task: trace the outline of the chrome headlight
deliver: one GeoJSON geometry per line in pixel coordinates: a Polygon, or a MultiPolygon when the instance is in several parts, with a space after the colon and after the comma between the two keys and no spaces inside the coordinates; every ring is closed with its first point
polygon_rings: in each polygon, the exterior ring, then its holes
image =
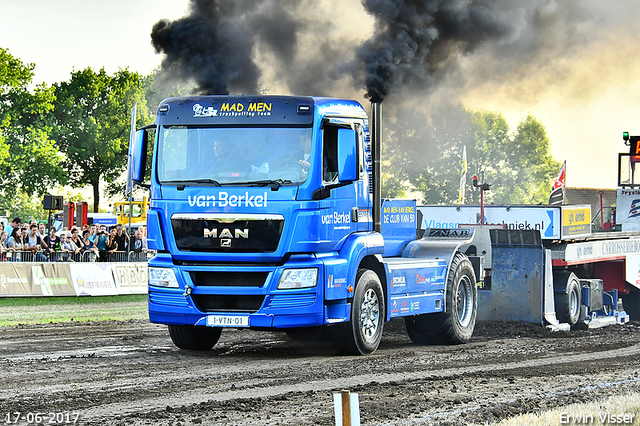
{"type": "Polygon", "coordinates": [[[318,273],[318,268],[306,268],[304,269],[285,269],[282,274],[278,284],[278,289],[291,289],[315,287],[317,285],[318,273]]]}
{"type": "Polygon", "coordinates": [[[178,282],[174,272],[172,268],[166,268],[148,267],[148,282],[150,286],[155,286],[171,288],[179,288],[178,282]]]}

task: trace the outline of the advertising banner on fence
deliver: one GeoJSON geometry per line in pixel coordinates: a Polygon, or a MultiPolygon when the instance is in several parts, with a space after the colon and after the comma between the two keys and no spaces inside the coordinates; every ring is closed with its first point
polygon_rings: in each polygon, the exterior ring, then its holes
{"type": "Polygon", "coordinates": [[[147,292],[147,263],[113,263],[112,266],[113,275],[118,294],[143,294],[147,292]]]}
{"type": "MultiPolygon", "coordinates": [[[[31,280],[30,268],[25,265],[18,263],[12,263],[6,262],[1,264],[0,265],[0,295],[7,295],[26,296],[34,294],[34,287],[31,280]]],[[[39,288],[38,289],[39,294],[42,295],[39,288]]]]}
{"type": "Polygon", "coordinates": [[[69,264],[76,295],[102,296],[107,295],[118,295],[111,269],[111,264],[107,263],[82,263],[78,262],[69,264]]]}
{"type": "Polygon", "coordinates": [[[39,286],[43,295],[53,296],[75,294],[70,271],[67,264],[53,263],[44,263],[42,264],[31,264],[31,277],[35,287],[39,286]]]}
{"type": "Polygon", "coordinates": [[[14,262],[0,262],[0,297],[51,296],[97,296],[127,294],[145,294],[147,290],[147,264],[142,262],[120,263],[98,263],[94,262],[80,263],[53,262],[49,263],[14,262]]]}
{"type": "Polygon", "coordinates": [[[2,262],[0,265],[0,296],[45,296],[68,295],[75,295],[74,289],[70,275],[68,266],[65,264],[50,264],[7,262],[2,262]]]}

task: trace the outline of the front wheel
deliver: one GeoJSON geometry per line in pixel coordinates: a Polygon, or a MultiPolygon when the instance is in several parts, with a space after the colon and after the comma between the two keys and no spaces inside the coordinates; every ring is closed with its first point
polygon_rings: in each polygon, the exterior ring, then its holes
{"type": "Polygon", "coordinates": [[[415,344],[459,344],[468,342],[473,333],[477,315],[477,292],[475,276],[472,265],[465,255],[458,253],[454,258],[450,268],[446,286],[446,303],[444,312],[405,317],[405,323],[409,337],[415,344]]]}
{"type": "Polygon", "coordinates": [[[221,334],[222,328],[216,327],[197,326],[187,325],[168,325],[170,336],[175,346],[182,349],[193,350],[210,350],[218,341],[221,334]]]}
{"type": "Polygon", "coordinates": [[[352,303],[350,320],[344,323],[338,324],[333,327],[333,344],[341,355],[364,355],[372,353],[378,348],[382,336],[385,317],[384,296],[382,286],[376,273],[370,270],[360,269],[356,277],[356,286],[352,303]]]}

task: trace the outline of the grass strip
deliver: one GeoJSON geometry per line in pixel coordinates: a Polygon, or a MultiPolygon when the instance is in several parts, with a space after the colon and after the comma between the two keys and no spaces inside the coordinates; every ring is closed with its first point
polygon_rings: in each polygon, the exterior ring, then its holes
{"type": "Polygon", "coordinates": [[[132,319],[148,319],[147,300],[147,295],[122,295],[118,296],[55,297],[35,298],[0,298],[0,327],[14,326],[24,324],[39,324],[69,322],[102,321],[110,320],[121,321],[132,319]]]}
{"type": "Polygon", "coordinates": [[[498,423],[491,423],[492,426],[535,426],[587,424],[592,425],[609,425],[613,424],[624,425],[640,425],[640,392],[630,392],[622,395],[613,396],[603,400],[580,404],[573,404],[540,413],[519,415],[502,421],[498,423]]]}
{"type": "Polygon", "coordinates": [[[44,297],[6,297],[0,298],[0,307],[11,306],[32,306],[55,305],[82,304],[117,303],[124,302],[143,301],[147,300],[147,294],[136,294],[133,295],[99,296],[83,296],[79,297],[71,296],[64,296],[60,297],[56,296],[44,297]]]}

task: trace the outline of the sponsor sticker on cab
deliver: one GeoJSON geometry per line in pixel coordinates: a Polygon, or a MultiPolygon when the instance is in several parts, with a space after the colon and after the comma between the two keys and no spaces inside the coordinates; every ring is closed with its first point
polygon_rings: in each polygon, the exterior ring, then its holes
{"type": "Polygon", "coordinates": [[[207,326],[214,327],[249,327],[249,315],[208,315],[207,318],[207,326]]]}

